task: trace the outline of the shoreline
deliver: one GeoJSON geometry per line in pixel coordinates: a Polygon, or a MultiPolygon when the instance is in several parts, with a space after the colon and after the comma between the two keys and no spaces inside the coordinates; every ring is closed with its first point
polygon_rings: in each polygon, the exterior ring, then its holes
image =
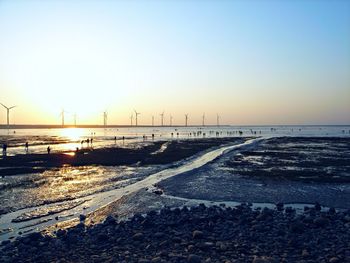
{"type": "Polygon", "coordinates": [[[333,209],[322,212],[318,203],[313,207],[307,207],[302,214],[297,214],[294,209],[286,208],[281,203],[274,209],[263,208],[259,209],[253,209],[245,203],[233,208],[224,205],[207,207],[203,204],[192,208],[185,207],[179,208],[163,208],[158,212],[150,211],[145,215],[137,214],[128,220],[119,222],[117,217],[109,216],[102,223],[91,226],[85,224],[86,218],[81,216],[79,225],[67,230],[57,230],[55,236],[44,235],[40,233],[33,233],[12,242],[4,241],[0,247],[2,253],[1,262],[45,262],[50,261],[71,262],[183,262],[195,263],[204,262],[299,262],[303,260],[310,262],[343,262],[350,257],[350,236],[348,232],[350,228],[350,210],[340,212],[333,209]]]}

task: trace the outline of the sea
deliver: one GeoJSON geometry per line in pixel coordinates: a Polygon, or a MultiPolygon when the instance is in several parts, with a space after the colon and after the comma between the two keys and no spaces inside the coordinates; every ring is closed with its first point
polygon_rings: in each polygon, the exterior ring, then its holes
{"type": "Polygon", "coordinates": [[[240,136],[244,137],[257,136],[265,138],[272,137],[294,136],[295,137],[350,137],[350,125],[339,126],[219,126],[215,126],[167,127],[135,127],[107,128],[66,128],[44,129],[18,129],[14,130],[0,129],[0,144],[6,143],[8,147],[7,151],[7,155],[23,154],[25,151],[25,143],[28,142],[30,153],[45,153],[49,145],[52,151],[73,151],[84,146],[84,140],[93,139],[93,146],[97,148],[102,147],[117,145],[123,146],[152,139],[157,140],[180,139],[188,139],[208,137],[233,137],[240,136]]]}

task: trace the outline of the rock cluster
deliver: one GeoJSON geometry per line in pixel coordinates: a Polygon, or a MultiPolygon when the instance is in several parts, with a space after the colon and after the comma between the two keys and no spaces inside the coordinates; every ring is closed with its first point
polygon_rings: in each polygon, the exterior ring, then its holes
{"type": "Polygon", "coordinates": [[[84,219],[75,227],[70,229],[57,231],[55,236],[45,236],[40,233],[33,233],[12,242],[4,241],[0,247],[0,262],[136,262],[140,263],[153,262],[187,262],[191,263],[210,262],[251,262],[255,263],[276,262],[349,262],[350,256],[350,211],[336,211],[332,209],[326,212],[318,210],[318,206],[305,209],[304,213],[300,214],[296,213],[294,209],[286,208],[280,203],[274,210],[265,208],[254,210],[247,204],[243,204],[234,208],[222,206],[214,206],[208,207],[201,205],[191,208],[186,207],[173,209],[165,208],[157,212],[153,211],[145,215],[136,215],[127,221],[120,221],[109,215],[104,223],[88,227],[84,223],[84,219]]]}

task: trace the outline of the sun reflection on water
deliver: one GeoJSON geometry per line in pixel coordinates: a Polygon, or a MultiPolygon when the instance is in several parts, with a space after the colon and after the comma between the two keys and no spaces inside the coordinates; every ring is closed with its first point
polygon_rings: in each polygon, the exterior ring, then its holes
{"type": "Polygon", "coordinates": [[[66,128],[61,130],[61,134],[63,137],[67,137],[70,141],[80,141],[84,134],[84,129],[78,128],[66,128]]]}

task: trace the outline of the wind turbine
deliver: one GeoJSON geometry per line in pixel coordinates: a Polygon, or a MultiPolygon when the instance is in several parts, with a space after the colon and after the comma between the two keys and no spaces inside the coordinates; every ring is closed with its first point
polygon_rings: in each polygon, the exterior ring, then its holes
{"type": "Polygon", "coordinates": [[[152,115],[152,126],[154,126],[154,115],[152,115]]]}
{"type": "Polygon", "coordinates": [[[136,125],[137,127],[138,125],[138,115],[142,114],[140,113],[135,110],[134,109],[135,115],[136,119],[135,117],[136,125]]]}
{"type": "Polygon", "coordinates": [[[107,111],[104,111],[103,114],[103,124],[105,128],[107,125],[107,118],[108,114],[107,111]]]}
{"type": "Polygon", "coordinates": [[[185,114],[185,126],[189,125],[188,124],[188,114],[189,113],[185,114]]]}
{"type": "Polygon", "coordinates": [[[220,126],[219,123],[220,116],[217,114],[217,126],[220,126]]]}
{"type": "Polygon", "coordinates": [[[170,115],[170,126],[172,126],[172,123],[173,117],[174,116],[170,115]]]}
{"type": "Polygon", "coordinates": [[[61,119],[62,127],[64,127],[65,119],[65,118],[64,114],[67,113],[62,107],[61,114],[60,112],[61,119]]]}
{"type": "Polygon", "coordinates": [[[164,123],[163,124],[164,118],[164,111],[160,114],[161,118],[161,126],[165,126],[163,125],[164,123]]]}
{"type": "Polygon", "coordinates": [[[9,130],[10,122],[9,116],[10,114],[10,110],[15,107],[17,106],[14,106],[8,107],[1,103],[0,103],[5,109],[6,107],[7,113],[7,126],[9,130]]]}
{"type": "Polygon", "coordinates": [[[205,113],[203,113],[202,118],[202,126],[205,126],[205,113]]]}
{"type": "Polygon", "coordinates": [[[78,125],[76,124],[77,122],[77,115],[75,112],[73,116],[74,118],[74,126],[78,125]]]}
{"type": "Polygon", "coordinates": [[[133,124],[133,115],[132,113],[130,117],[131,125],[132,127],[133,124]]]}

